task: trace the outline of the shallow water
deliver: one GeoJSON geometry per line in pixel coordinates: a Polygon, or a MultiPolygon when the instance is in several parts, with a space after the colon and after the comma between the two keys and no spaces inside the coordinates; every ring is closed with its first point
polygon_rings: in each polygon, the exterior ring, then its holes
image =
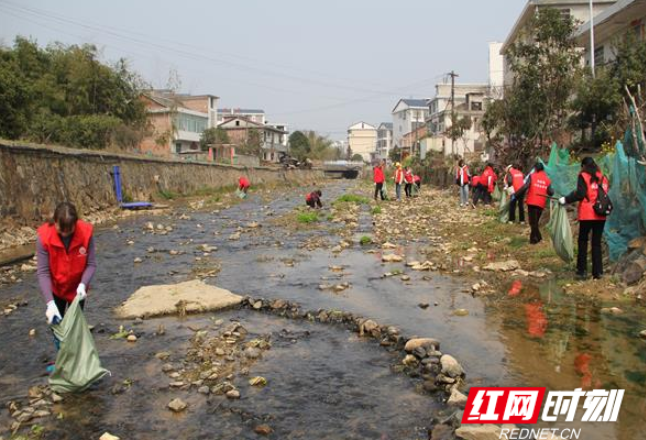
{"type": "MultiPolygon", "coordinates": [[[[267,377],[271,385],[259,391],[241,387],[241,401],[206,404],[204,396],[186,394],[182,396],[192,406],[185,415],[173,416],[164,407],[178,393],[160,389],[160,363],[152,354],[168,347],[179,354],[192,333],[185,325],[207,319],[203,316],[149,320],[136,328],[144,337],[134,345],[107,339],[120,323],[111,318],[110,311],[140,286],[186,281],[198,256],[203,257],[197,246],[205,243],[219,247],[209,258],[222,264],[221,274],[206,281],[240,294],[297,301],[307,309],[338,309],[356,313],[402,329],[405,335],[438,338],[443,352],[452,354],[465,366],[468,386],[545,386],[551,390],[571,390],[577,387],[626,388],[619,423],[584,426],[585,439],[638,439],[646,427],[646,345],[636,337],[644,325],[644,310],[627,304],[621,316],[600,315],[601,304],[564,295],[551,283],[524,287],[520,295],[486,302],[463,292],[474,280],[428,272],[410,272],[411,282],[403,282],[399,277],[381,278],[385,272],[404,268],[402,264],[382,264],[380,253],[368,254],[358,244],[336,256],[324,248],[309,252],[298,247],[303,240],[317,236],[335,245],[341,237],[314,230],[295,233],[270,225],[268,211],[277,216],[301,203],[301,193],[276,197],[265,210],[257,197],[218,214],[187,212],[191,220],[143,217],[122,222],[119,230],[106,230],[97,234],[97,250],[100,266],[87,307],[88,321],[107,331],[95,334],[102,360],[114,375],[94,390],[65,404],[66,419],[55,423],[47,438],[74,438],[70,433],[96,439],[106,429],[114,434],[136,432],[138,438],[183,438],[257,438],[252,429],[259,423],[267,423],[275,429],[274,438],[315,438],[390,439],[425,438],[432,416],[451,412],[431,397],[415,393],[413,380],[391,373],[388,367],[397,360],[374,343],[359,340],[344,329],[259,315],[251,311],[226,312],[225,318],[238,317],[251,332],[271,333],[276,344],[250,372],[267,377]],[[166,236],[141,233],[145,222],[172,224],[175,230],[166,236]],[[310,337],[287,343],[276,337],[284,327],[294,332],[310,331],[310,337]],[[227,240],[237,227],[254,220],[264,227],[242,234],[239,241],[227,240]],[[349,282],[353,287],[339,294],[318,290],[319,284],[349,282]],[[135,380],[129,391],[115,398],[108,390],[115,384],[127,379],[135,380]],[[164,322],[167,336],[156,338],[151,335],[158,324],[164,322]],[[329,269],[332,264],[346,267],[341,278],[329,269]],[[456,309],[467,309],[470,315],[462,317],[454,315],[456,309]],[[183,255],[169,256],[170,249],[185,251],[183,255]],[[142,264],[132,265],[134,257],[145,258],[142,264]],[[428,310],[419,309],[418,303],[430,303],[428,310]],[[146,254],[150,245],[160,252],[146,254]]],[[[32,304],[0,320],[0,339],[5,350],[0,353],[0,375],[1,403],[26,394],[28,386],[45,382],[40,375],[53,349],[42,318],[43,307],[32,275],[21,284],[0,290],[0,298],[25,296],[32,304]],[[37,338],[27,337],[31,327],[37,328],[37,338]]],[[[324,200],[334,200],[349,184],[343,181],[325,189],[324,200]]],[[[395,250],[410,259],[424,259],[417,252],[424,242],[395,250]]],[[[371,225],[365,208],[356,236],[370,235],[371,225]]],[[[6,423],[7,412],[0,409],[0,423],[6,423]]]]}

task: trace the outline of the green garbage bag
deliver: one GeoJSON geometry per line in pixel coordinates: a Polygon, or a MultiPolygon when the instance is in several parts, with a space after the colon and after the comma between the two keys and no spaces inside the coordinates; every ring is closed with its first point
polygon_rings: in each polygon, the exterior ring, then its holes
{"type": "Polygon", "coordinates": [[[239,189],[236,190],[236,195],[241,199],[245,199],[247,197],[247,193],[239,189]]]}
{"type": "Polygon", "coordinates": [[[492,194],[492,198],[497,201],[501,200],[502,194],[502,192],[498,186],[499,185],[495,185],[495,188],[492,194]]]}
{"type": "Polygon", "coordinates": [[[110,372],[102,368],[98,353],[78,299],[75,299],[68,309],[61,323],[52,326],[55,336],[60,342],[60,348],[57,355],[54,371],[48,379],[52,390],[58,393],[68,393],[81,392],[110,372]]]}
{"type": "Polygon", "coordinates": [[[507,223],[509,220],[509,210],[510,200],[507,195],[506,191],[502,191],[501,196],[499,207],[499,221],[502,223],[507,223]]]}
{"type": "Polygon", "coordinates": [[[551,202],[550,211],[551,209],[551,217],[548,226],[552,241],[555,251],[560,258],[567,263],[571,263],[574,259],[574,249],[572,232],[566,208],[555,202],[551,202]]]}

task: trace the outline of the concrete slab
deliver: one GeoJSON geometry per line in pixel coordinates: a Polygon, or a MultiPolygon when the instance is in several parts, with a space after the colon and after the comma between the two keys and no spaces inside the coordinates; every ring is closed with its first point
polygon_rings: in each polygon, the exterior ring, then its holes
{"type": "Polygon", "coordinates": [[[178,315],[186,313],[196,313],[221,310],[238,305],[242,302],[242,297],[224,289],[208,285],[199,280],[195,280],[173,285],[162,285],[146,286],[139,289],[115,311],[119,318],[129,319],[169,315],[178,315]]]}

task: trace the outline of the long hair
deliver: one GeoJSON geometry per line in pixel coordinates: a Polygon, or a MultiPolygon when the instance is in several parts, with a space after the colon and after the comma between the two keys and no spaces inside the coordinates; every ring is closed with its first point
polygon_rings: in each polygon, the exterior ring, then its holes
{"type": "Polygon", "coordinates": [[[74,205],[68,202],[63,202],[58,204],[54,212],[53,218],[49,222],[50,225],[58,224],[62,232],[69,232],[73,229],[76,224],[78,220],[78,216],[76,208],[74,205]]]}
{"type": "Polygon", "coordinates": [[[588,157],[583,158],[581,163],[582,171],[588,173],[591,177],[591,182],[598,182],[598,178],[597,173],[599,172],[599,168],[593,158],[588,156],[588,157]]]}

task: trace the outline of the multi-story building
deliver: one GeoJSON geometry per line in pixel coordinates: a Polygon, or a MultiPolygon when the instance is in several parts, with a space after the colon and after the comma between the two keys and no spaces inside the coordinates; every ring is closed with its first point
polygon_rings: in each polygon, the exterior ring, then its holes
{"type": "Polygon", "coordinates": [[[226,119],[234,117],[242,117],[253,122],[264,125],[266,122],[265,114],[264,110],[258,109],[224,108],[217,111],[218,119],[218,124],[222,123],[226,119]]]}
{"type": "Polygon", "coordinates": [[[189,153],[193,154],[200,151],[199,145],[202,133],[208,128],[215,127],[218,97],[213,95],[204,95],[196,96],[175,94],[167,90],[152,90],[142,93],[140,98],[146,107],[151,128],[150,133],[140,142],[139,151],[143,153],[167,157],[189,153]]]}
{"type": "MultiPolygon", "coordinates": [[[[533,16],[539,12],[541,8],[554,8],[559,9],[564,17],[570,17],[579,22],[586,22],[590,20],[590,0],[529,0],[517,20],[501,48],[501,53],[505,59],[504,62],[504,85],[511,85],[513,82],[513,74],[510,69],[507,54],[510,47],[518,41],[530,42],[532,38],[528,31],[528,26],[533,16]]],[[[596,16],[615,3],[618,0],[594,0],[593,5],[593,14],[596,16]]]]}
{"type": "Polygon", "coordinates": [[[348,132],[348,145],[353,154],[360,154],[365,162],[369,162],[374,155],[376,146],[377,136],[377,129],[373,125],[363,122],[358,122],[349,127],[348,132]]]}
{"type": "Polygon", "coordinates": [[[482,126],[482,119],[486,110],[486,105],[488,100],[489,84],[455,84],[455,109],[452,108],[451,95],[451,84],[437,84],[436,89],[436,96],[429,102],[428,135],[420,144],[421,149],[420,154],[423,158],[426,153],[431,150],[441,152],[447,155],[457,155],[462,156],[468,153],[483,152],[485,144],[485,138],[482,126]],[[455,120],[466,118],[470,119],[470,128],[464,132],[460,138],[454,141],[448,133],[448,131],[452,125],[452,114],[455,110],[455,120]]]}
{"type": "Polygon", "coordinates": [[[490,86],[489,96],[493,99],[501,99],[504,94],[504,59],[500,52],[504,43],[496,42],[491,42],[489,45],[489,88],[490,86]]]}
{"type": "Polygon", "coordinates": [[[406,134],[412,132],[421,126],[424,125],[429,113],[428,103],[428,99],[400,99],[392,111],[393,123],[393,139],[392,144],[393,148],[397,147],[401,148],[403,143],[403,139],[406,134]]]}
{"type": "Polygon", "coordinates": [[[257,139],[260,143],[262,150],[262,159],[269,162],[278,162],[280,152],[287,152],[288,148],[283,142],[286,136],[286,132],[268,125],[259,123],[243,117],[237,116],[225,118],[219,126],[227,132],[231,144],[239,146],[246,144],[253,140],[253,132],[257,133],[257,139]]]}
{"type": "Polygon", "coordinates": [[[377,128],[377,133],[376,154],[381,158],[388,158],[390,150],[392,149],[393,131],[393,124],[388,122],[382,122],[377,128]]]}
{"type": "Polygon", "coordinates": [[[646,0],[619,0],[613,5],[607,8],[594,18],[594,30],[595,48],[591,51],[590,44],[590,33],[591,25],[590,20],[581,25],[575,34],[575,38],[581,47],[585,48],[584,57],[586,65],[590,65],[593,56],[596,68],[612,61],[616,58],[616,49],[614,45],[618,39],[630,33],[639,41],[646,41],[646,0]]]}
{"type": "Polygon", "coordinates": [[[288,125],[283,123],[267,123],[266,125],[282,132],[284,134],[281,134],[280,139],[280,143],[287,149],[288,145],[288,141],[289,133],[288,125]]]}

